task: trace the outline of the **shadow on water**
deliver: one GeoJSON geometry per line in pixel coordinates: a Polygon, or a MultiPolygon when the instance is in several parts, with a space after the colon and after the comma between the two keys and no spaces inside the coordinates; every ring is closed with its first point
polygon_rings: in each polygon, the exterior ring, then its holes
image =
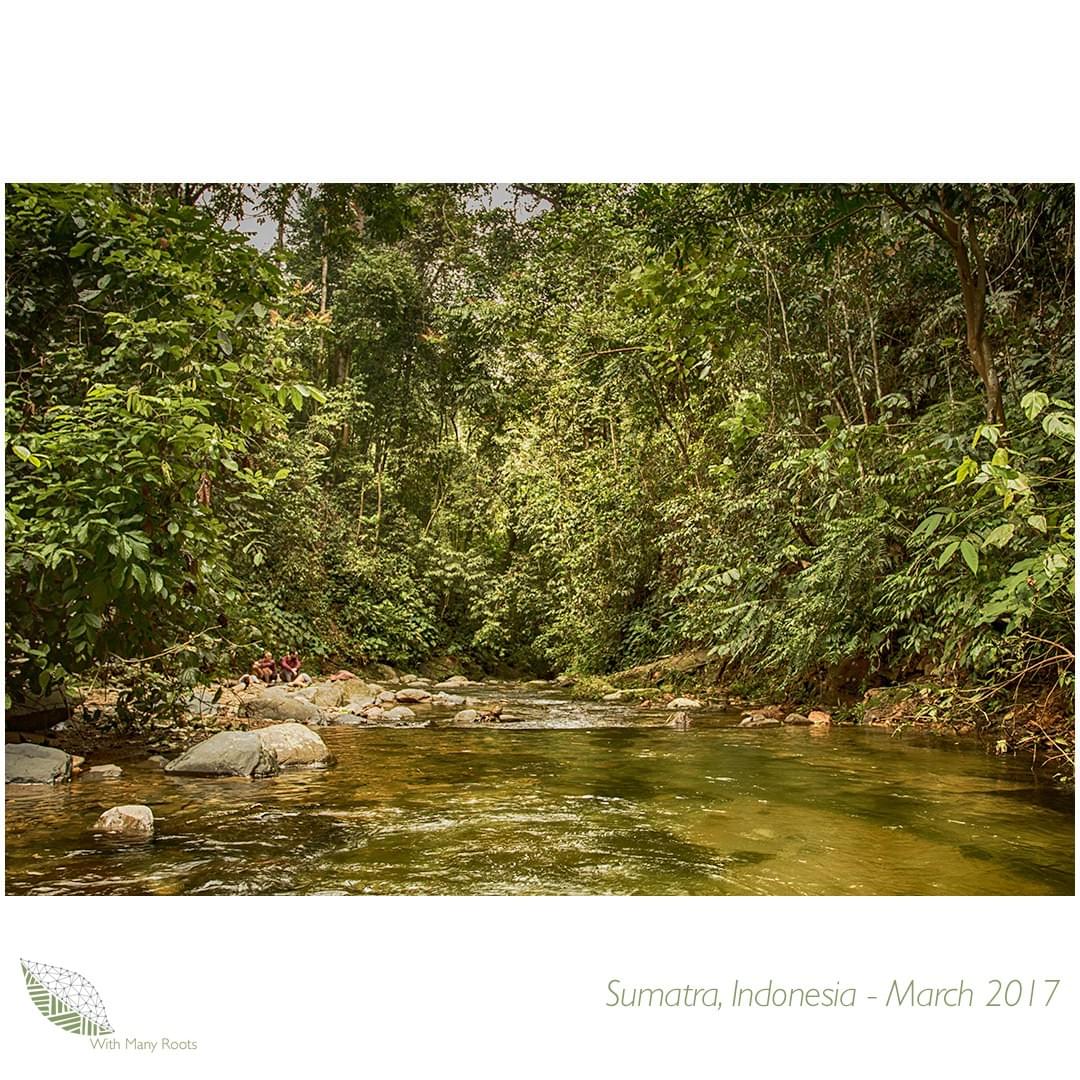
{"type": "Polygon", "coordinates": [[[169,777],[148,763],[126,763],[123,778],[51,788],[10,785],[7,790],[7,889],[9,893],[311,894],[326,893],[1024,894],[1073,892],[1073,815],[1066,799],[1033,783],[1029,770],[963,745],[907,742],[867,729],[736,729],[730,715],[699,716],[688,732],[666,728],[667,714],[568,701],[552,695],[500,687],[489,695],[509,701],[520,722],[494,728],[321,728],[339,763],[330,771],[290,772],[258,782],[169,777]],[[103,809],[123,802],[145,802],[154,810],[158,830],[153,843],[120,844],[92,835],[91,826],[103,809]]]}

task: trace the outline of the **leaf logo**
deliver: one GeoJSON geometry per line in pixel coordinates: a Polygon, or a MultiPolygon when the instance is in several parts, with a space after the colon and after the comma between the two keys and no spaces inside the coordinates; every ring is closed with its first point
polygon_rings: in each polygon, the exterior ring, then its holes
{"type": "Polygon", "coordinates": [[[94,1036],[109,1034],[113,1031],[100,996],[92,984],[78,973],[51,965],[22,960],[21,964],[29,997],[44,1017],[64,1030],[81,1035],[94,1036]]]}

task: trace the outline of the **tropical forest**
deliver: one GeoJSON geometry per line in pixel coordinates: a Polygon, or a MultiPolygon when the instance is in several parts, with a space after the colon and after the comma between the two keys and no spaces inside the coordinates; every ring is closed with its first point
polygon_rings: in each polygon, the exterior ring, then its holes
{"type": "Polygon", "coordinates": [[[1073,893],[1075,208],[1072,184],[256,183],[8,184],[5,194],[5,447],[7,891],[26,893],[1073,893]]]}

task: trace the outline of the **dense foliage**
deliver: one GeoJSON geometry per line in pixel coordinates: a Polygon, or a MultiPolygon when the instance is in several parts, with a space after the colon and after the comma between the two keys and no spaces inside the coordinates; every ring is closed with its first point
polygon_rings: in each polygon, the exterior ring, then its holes
{"type": "Polygon", "coordinates": [[[928,674],[985,685],[1063,678],[1071,692],[1074,568],[1074,193],[1067,186],[323,185],[7,189],[8,670],[44,681],[110,657],[148,655],[211,630],[218,645],[286,640],[333,661],[414,664],[444,653],[489,669],[609,671],[689,647],[711,650],[723,678],[797,693],[928,674]],[[265,255],[222,226],[239,213],[277,222],[277,243],[265,255]]]}

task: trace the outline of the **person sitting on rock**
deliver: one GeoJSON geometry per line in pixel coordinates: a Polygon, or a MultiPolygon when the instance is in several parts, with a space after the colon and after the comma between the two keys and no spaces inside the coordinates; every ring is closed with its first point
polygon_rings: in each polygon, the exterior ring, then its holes
{"type": "Polygon", "coordinates": [[[300,659],[295,650],[292,649],[279,659],[279,671],[280,677],[284,682],[289,683],[293,681],[299,673],[301,664],[300,659]]]}
{"type": "Polygon", "coordinates": [[[276,665],[271,652],[266,650],[262,658],[256,660],[252,666],[251,673],[263,682],[267,684],[271,684],[276,681],[277,675],[276,665]]]}

